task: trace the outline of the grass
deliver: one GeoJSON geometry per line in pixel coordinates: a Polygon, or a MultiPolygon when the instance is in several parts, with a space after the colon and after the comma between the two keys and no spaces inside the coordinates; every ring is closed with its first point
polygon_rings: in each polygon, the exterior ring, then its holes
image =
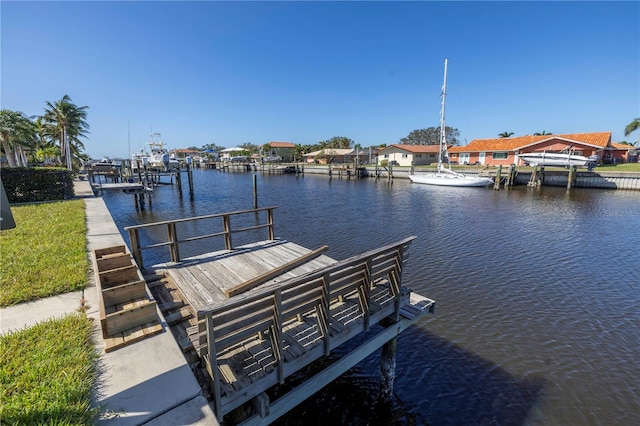
{"type": "Polygon", "coordinates": [[[97,410],[90,406],[91,392],[96,376],[95,366],[98,356],[91,341],[92,322],[83,314],[77,313],[58,319],[49,320],[32,327],[0,337],[0,355],[2,359],[0,366],[0,418],[3,425],[49,424],[62,425],[92,425],[97,415],[97,410]]]}
{"type": "Polygon", "coordinates": [[[89,267],[86,245],[86,231],[84,205],[82,200],[15,206],[10,207],[16,223],[16,228],[0,232],[0,308],[19,303],[68,292],[83,289],[87,283],[89,267]]]}
{"type": "Polygon", "coordinates": [[[600,165],[595,168],[594,171],[621,172],[640,172],[640,163],[621,163],[623,164],[611,165],[600,165]]]}

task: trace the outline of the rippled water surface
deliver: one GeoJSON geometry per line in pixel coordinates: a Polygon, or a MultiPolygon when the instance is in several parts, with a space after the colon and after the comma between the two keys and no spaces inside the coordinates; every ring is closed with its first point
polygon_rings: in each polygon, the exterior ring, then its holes
{"type": "MultiPolygon", "coordinates": [[[[399,336],[395,390],[401,413],[391,420],[357,411],[367,403],[354,397],[350,386],[374,393],[378,365],[376,356],[369,357],[327,394],[315,396],[300,412],[300,423],[319,424],[327,419],[317,415],[318,410],[337,411],[331,421],[347,424],[512,425],[639,425],[640,417],[640,192],[624,191],[516,187],[510,190],[467,188],[442,188],[418,185],[398,179],[390,186],[385,180],[338,180],[323,176],[257,175],[259,207],[280,206],[275,212],[276,236],[312,248],[329,245],[328,255],[339,260],[409,235],[416,235],[404,275],[404,285],[437,301],[436,312],[399,336]]],[[[186,191],[181,200],[175,185],[159,187],[153,197],[152,208],[136,212],[131,195],[111,193],[103,196],[119,228],[140,223],[253,208],[253,174],[195,170],[193,201],[186,191]]]]}

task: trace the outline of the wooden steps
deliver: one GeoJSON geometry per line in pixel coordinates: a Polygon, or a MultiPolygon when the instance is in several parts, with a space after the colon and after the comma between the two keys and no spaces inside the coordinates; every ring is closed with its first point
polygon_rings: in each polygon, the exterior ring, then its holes
{"type": "Polygon", "coordinates": [[[171,277],[161,273],[160,274],[148,275],[144,277],[152,294],[158,303],[158,305],[178,344],[181,348],[185,357],[190,364],[198,362],[199,359],[192,342],[189,337],[190,331],[194,326],[197,331],[197,323],[196,314],[171,277]]]}
{"type": "Polygon", "coordinates": [[[105,345],[105,351],[108,352],[159,333],[163,331],[158,315],[156,302],[151,296],[141,272],[126,249],[124,245],[93,250],[94,271],[99,299],[100,319],[105,345]]]}

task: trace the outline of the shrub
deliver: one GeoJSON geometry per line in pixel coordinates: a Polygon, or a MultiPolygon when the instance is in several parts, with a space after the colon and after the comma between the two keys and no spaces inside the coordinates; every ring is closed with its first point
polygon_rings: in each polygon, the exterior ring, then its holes
{"type": "Polygon", "coordinates": [[[34,168],[2,168],[2,180],[8,199],[10,203],[18,203],[59,200],[67,200],[74,197],[73,182],[73,172],[63,168],[38,167],[34,168]]]}

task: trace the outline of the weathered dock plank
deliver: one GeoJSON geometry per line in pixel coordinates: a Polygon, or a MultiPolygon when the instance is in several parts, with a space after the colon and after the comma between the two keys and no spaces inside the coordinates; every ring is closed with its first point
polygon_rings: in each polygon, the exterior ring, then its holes
{"type": "MultiPolygon", "coordinates": [[[[154,265],[150,269],[158,273],[164,272],[179,284],[181,290],[193,308],[196,310],[227,299],[226,292],[256,277],[269,272],[275,268],[296,260],[302,256],[314,252],[309,249],[287,241],[275,240],[277,241],[266,241],[245,245],[231,252],[227,250],[186,258],[178,264],[166,263],[154,265]]],[[[336,263],[337,261],[325,255],[321,255],[305,263],[288,270],[277,276],[266,281],[265,284],[272,284],[296,277],[320,268],[336,263]]]]}

